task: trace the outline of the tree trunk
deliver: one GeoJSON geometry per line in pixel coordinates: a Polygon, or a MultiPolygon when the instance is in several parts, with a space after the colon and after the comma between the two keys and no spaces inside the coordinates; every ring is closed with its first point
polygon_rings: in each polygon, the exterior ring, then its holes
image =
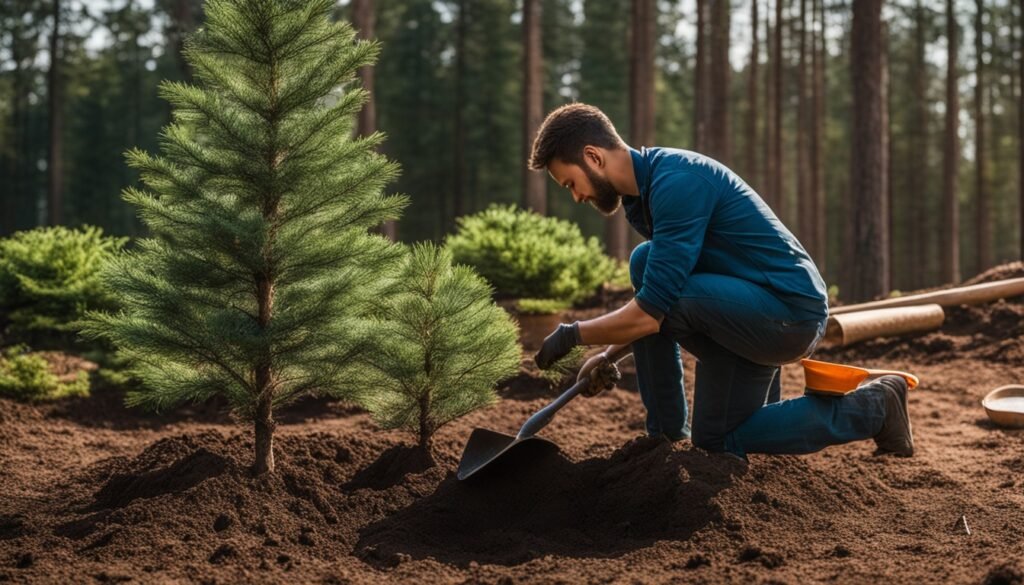
{"type": "Polygon", "coordinates": [[[976,0],[976,71],[975,94],[975,187],[977,201],[976,214],[976,249],[975,270],[978,274],[988,268],[992,261],[990,207],[990,195],[988,191],[988,177],[984,99],[986,79],[984,65],[984,27],[983,23],[984,9],[984,0],[976,0]]]}
{"type": "Polygon", "coordinates": [[[60,38],[61,0],[53,0],[52,24],[53,28],[50,40],[50,66],[48,76],[49,151],[48,169],[49,187],[48,194],[47,217],[49,225],[59,225],[63,223],[63,162],[62,149],[63,105],[61,100],[62,86],[61,71],[60,38]]]}
{"type": "Polygon", "coordinates": [[[423,454],[432,459],[432,440],[433,430],[429,422],[429,412],[430,408],[429,395],[425,394],[419,399],[419,425],[418,434],[418,445],[423,454]]]}
{"type": "MultiPolygon", "coordinates": [[[[273,434],[275,427],[272,410],[274,393],[273,380],[273,371],[270,355],[263,356],[254,369],[255,393],[257,404],[255,415],[255,460],[253,469],[255,474],[274,472],[273,443],[273,434]]],[[[258,315],[257,320],[259,326],[263,331],[269,327],[273,311],[274,293],[273,283],[268,275],[258,275],[256,283],[258,315]]],[[[276,206],[271,206],[264,213],[265,218],[276,214],[276,206]]]]}
{"type": "Polygon", "coordinates": [[[730,22],[731,18],[730,7],[730,0],[710,0],[711,31],[710,88],[709,108],[710,112],[709,152],[711,156],[728,165],[732,162],[729,104],[731,103],[730,88],[730,77],[731,67],[729,61],[730,22]]]}
{"type": "Polygon", "coordinates": [[[257,406],[255,421],[255,461],[253,467],[253,474],[258,475],[274,472],[275,464],[273,449],[273,436],[276,425],[273,419],[271,400],[269,396],[261,399],[257,406]]]}
{"type": "Polygon", "coordinates": [[[453,219],[464,214],[465,154],[466,135],[464,126],[463,111],[465,104],[465,93],[464,88],[466,71],[465,60],[466,56],[467,0],[459,0],[457,13],[455,51],[455,81],[454,134],[455,145],[454,150],[454,160],[453,217],[446,217],[442,208],[442,234],[453,225],[453,219]]]}
{"type": "Polygon", "coordinates": [[[961,276],[960,270],[959,203],[957,194],[960,151],[958,132],[959,124],[958,57],[958,33],[955,15],[954,0],[946,0],[947,71],[946,82],[946,102],[944,140],[942,217],[943,227],[940,241],[942,268],[942,280],[946,283],[959,283],[961,276]]]}
{"type": "Polygon", "coordinates": [[[747,93],[748,107],[746,125],[746,138],[744,142],[744,164],[747,176],[747,181],[754,186],[755,190],[761,186],[760,171],[757,156],[757,150],[759,145],[758,112],[758,81],[760,52],[758,32],[759,28],[758,5],[760,0],[751,0],[751,54],[748,75],[749,75],[747,93]]]}
{"type": "MultiPolygon", "coordinates": [[[[362,87],[369,93],[368,98],[358,116],[356,132],[357,136],[369,136],[377,131],[375,95],[374,91],[375,73],[374,67],[366,66],[359,69],[358,74],[362,87]]],[[[372,39],[375,34],[376,14],[374,0],[352,0],[351,10],[353,25],[357,32],[360,39],[372,39]]],[[[388,220],[380,228],[380,233],[394,242],[397,237],[397,223],[393,220],[388,220]]]]}
{"type": "Polygon", "coordinates": [[[852,129],[851,185],[853,237],[854,256],[858,265],[843,268],[850,273],[848,302],[858,302],[885,295],[888,291],[888,244],[885,181],[885,147],[884,142],[882,76],[883,43],[881,21],[882,0],[859,0],[853,4],[852,57],[853,124],[852,129]]]}
{"type": "Polygon", "coordinates": [[[915,51],[912,66],[911,82],[914,99],[911,105],[912,109],[910,161],[908,167],[908,175],[914,183],[914,189],[905,191],[903,195],[909,199],[909,221],[907,225],[908,255],[909,262],[905,268],[907,277],[908,289],[917,289],[925,286],[925,270],[929,257],[925,254],[927,233],[925,229],[927,213],[927,201],[931,199],[929,185],[925,178],[929,176],[928,162],[927,77],[925,54],[926,49],[924,23],[924,10],[921,0],[917,0],[914,7],[915,23],[915,51]]]}
{"type": "Polygon", "coordinates": [[[811,252],[819,270],[824,273],[826,269],[827,248],[826,239],[827,235],[826,228],[827,216],[824,183],[824,170],[825,166],[824,151],[825,87],[824,75],[825,71],[826,52],[824,32],[825,26],[823,4],[823,0],[814,0],[812,7],[815,23],[812,39],[812,63],[813,79],[812,83],[811,136],[811,195],[813,208],[815,249],[811,252]]]}
{"type": "Polygon", "coordinates": [[[773,102],[774,110],[771,115],[773,119],[772,126],[773,130],[772,143],[772,185],[770,190],[772,194],[774,210],[780,219],[784,219],[785,209],[785,202],[783,172],[783,154],[782,150],[783,138],[783,77],[782,28],[783,0],[776,0],[773,60],[773,102]]]}
{"type": "Polygon", "coordinates": [[[811,133],[810,122],[810,107],[807,89],[807,75],[808,63],[806,31],[807,25],[807,0],[799,0],[799,11],[798,49],[799,53],[797,93],[798,102],[797,111],[797,166],[796,170],[797,188],[797,200],[798,232],[800,240],[809,251],[816,248],[814,237],[814,208],[811,199],[809,167],[811,163],[809,138],[811,133]]]}
{"type": "Polygon", "coordinates": [[[547,214],[546,174],[530,170],[527,165],[535,136],[543,118],[543,77],[541,32],[542,4],[541,0],[524,0],[522,28],[523,36],[523,127],[521,167],[522,171],[523,206],[542,215],[547,214]]]}
{"type": "Polygon", "coordinates": [[[1017,38],[1019,51],[1018,64],[1019,68],[1018,77],[1018,153],[1019,187],[1020,247],[1021,258],[1024,258],[1024,0],[1019,0],[1018,5],[1019,33],[1017,38]]]}
{"type": "Polygon", "coordinates": [[[775,180],[774,176],[777,171],[774,166],[774,87],[774,60],[772,46],[773,30],[771,26],[771,10],[766,10],[764,22],[766,51],[767,62],[764,71],[764,94],[765,134],[763,144],[763,159],[762,164],[763,174],[762,195],[766,203],[777,211],[773,189],[775,180]]]}
{"type": "MultiPolygon", "coordinates": [[[[653,145],[654,135],[654,50],[656,14],[654,0],[632,0],[631,11],[632,16],[630,42],[630,140],[636,147],[653,145]]],[[[624,211],[620,209],[606,221],[606,243],[609,255],[622,260],[628,259],[630,252],[628,224],[626,220],[624,211]]]]}
{"type": "Polygon", "coordinates": [[[708,114],[707,110],[709,85],[708,74],[708,51],[707,16],[708,0],[697,0],[697,32],[695,62],[694,134],[694,150],[706,154],[708,150],[707,134],[708,114]]]}
{"type": "Polygon", "coordinates": [[[191,66],[184,57],[183,53],[185,37],[195,29],[195,21],[193,11],[193,0],[174,0],[172,16],[173,27],[170,40],[174,51],[174,57],[183,79],[188,82],[192,82],[193,74],[191,66]]]}
{"type": "Polygon", "coordinates": [[[655,26],[655,11],[654,0],[633,0],[633,33],[631,37],[630,128],[630,140],[634,146],[653,146],[655,130],[654,126],[655,94],[654,78],[655,26]]]}

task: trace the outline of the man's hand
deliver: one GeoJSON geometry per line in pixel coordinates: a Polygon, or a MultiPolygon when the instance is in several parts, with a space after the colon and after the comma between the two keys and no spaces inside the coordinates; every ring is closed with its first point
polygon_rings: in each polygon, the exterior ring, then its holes
{"type": "Polygon", "coordinates": [[[589,384],[581,391],[586,397],[593,397],[605,390],[613,388],[621,379],[621,373],[615,364],[609,360],[607,353],[602,353],[589,358],[581,368],[576,381],[589,377],[589,384]]]}
{"type": "Polygon", "coordinates": [[[543,370],[550,368],[553,364],[566,355],[580,342],[579,333],[579,324],[577,322],[570,325],[566,324],[560,324],[557,329],[545,338],[540,349],[534,358],[538,367],[543,370]]]}

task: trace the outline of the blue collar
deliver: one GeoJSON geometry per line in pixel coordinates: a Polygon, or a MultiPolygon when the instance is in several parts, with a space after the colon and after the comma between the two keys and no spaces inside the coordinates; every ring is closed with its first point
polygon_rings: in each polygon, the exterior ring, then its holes
{"type": "Polygon", "coordinates": [[[638,195],[642,198],[645,197],[649,189],[650,181],[650,171],[648,163],[646,159],[647,151],[646,147],[642,147],[638,150],[630,146],[628,147],[632,160],[634,173],[639,191],[638,195]]]}

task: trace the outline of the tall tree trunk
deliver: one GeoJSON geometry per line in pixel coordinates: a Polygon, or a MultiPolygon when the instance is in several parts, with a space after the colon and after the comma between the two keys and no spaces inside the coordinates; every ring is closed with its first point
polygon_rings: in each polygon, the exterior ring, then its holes
{"type": "Polygon", "coordinates": [[[522,172],[523,206],[543,215],[547,213],[546,175],[529,169],[526,162],[529,158],[534,138],[543,118],[543,77],[541,32],[542,4],[541,0],[524,0],[522,28],[523,36],[523,126],[521,167],[522,172]]]}
{"type": "Polygon", "coordinates": [[[975,29],[976,45],[975,119],[975,189],[977,201],[976,212],[976,249],[975,270],[979,273],[991,266],[992,258],[990,209],[991,203],[988,188],[988,175],[985,118],[985,85],[986,81],[984,65],[984,4],[983,0],[976,0],[976,25],[975,29]]]}
{"type": "Polygon", "coordinates": [[[913,190],[908,189],[903,195],[909,199],[909,222],[907,222],[908,263],[906,267],[908,289],[918,289],[925,285],[925,273],[928,257],[925,253],[927,248],[925,240],[929,234],[924,228],[927,216],[927,203],[931,196],[928,181],[929,171],[928,167],[927,74],[924,8],[920,0],[916,0],[914,11],[915,26],[914,37],[914,58],[912,62],[911,86],[914,97],[912,107],[910,160],[908,167],[908,176],[915,182],[913,190]]]}
{"type": "Polygon", "coordinates": [[[60,0],[53,0],[52,11],[52,31],[50,41],[50,66],[48,74],[49,151],[48,164],[48,175],[49,183],[47,213],[47,217],[49,225],[58,225],[63,223],[63,158],[62,153],[63,115],[61,67],[62,57],[60,53],[60,36],[61,4],[60,0]]]}
{"type": "Polygon", "coordinates": [[[169,40],[174,52],[175,61],[184,80],[191,82],[193,78],[192,67],[184,57],[183,53],[185,37],[195,29],[195,21],[193,9],[193,0],[174,0],[173,9],[171,16],[173,24],[169,40]]]}
{"type": "Polygon", "coordinates": [[[883,130],[882,139],[883,199],[885,203],[883,208],[885,215],[884,221],[887,246],[887,291],[891,289],[893,285],[894,259],[896,258],[895,247],[896,242],[894,221],[896,216],[894,208],[892,163],[894,146],[893,133],[893,128],[890,117],[891,105],[891,80],[888,50],[888,23],[884,21],[881,25],[882,44],[881,59],[881,126],[883,130]]]}
{"type": "MultiPolygon", "coordinates": [[[[630,59],[630,140],[634,146],[652,146],[654,138],[654,60],[656,10],[654,0],[632,0],[631,12],[630,59]]],[[[606,221],[606,241],[609,255],[619,259],[627,259],[630,253],[628,225],[624,211],[620,209],[606,221]]]]}
{"type": "Polygon", "coordinates": [[[729,61],[730,27],[731,16],[730,7],[730,0],[709,0],[711,23],[710,95],[709,104],[710,115],[709,152],[711,156],[728,165],[732,162],[731,136],[729,111],[731,66],[729,61]]]}
{"type": "Polygon", "coordinates": [[[748,105],[744,146],[744,163],[748,182],[758,188],[761,184],[759,164],[757,158],[759,142],[758,115],[758,83],[760,51],[758,34],[759,30],[758,5],[761,0],[751,0],[751,52],[748,75],[747,99],[748,105]]]}
{"type": "Polygon", "coordinates": [[[824,272],[826,268],[827,247],[826,240],[827,235],[826,226],[827,221],[824,182],[824,135],[825,89],[824,73],[826,56],[823,0],[814,0],[812,7],[815,23],[812,39],[812,65],[813,79],[812,83],[811,132],[811,197],[813,212],[815,249],[811,252],[820,271],[824,272]]]}
{"type": "Polygon", "coordinates": [[[774,62],[772,47],[773,30],[771,24],[771,4],[769,3],[765,12],[764,25],[765,30],[766,64],[764,71],[764,119],[765,133],[763,144],[763,158],[762,163],[763,183],[761,187],[761,193],[766,203],[777,211],[773,189],[774,183],[774,176],[777,170],[774,166],[774,137],[775,133],[774,124],[774,62]]]}
{"type": "Polygon", "coordinates": [[[850,274],[848,301],[857,302],[884,295],[888,292],[888,243],[885,190],[885,160],[883,114],[882,72],[883,46],[881,19],[882,0],[859,0],[853,4],[852,57],[853,124],[852,128],[851,186],[854,257],[858,265],[843,268],[850,274]]]}
{"type": "Polygon", "coordinates": [[[814,208],[811,199],[809,167],[811,163],[809,138],[811,133],[810,120],[810,107],[807,88],[808,55],[807,50],[807,0],[799,0],[799,27],[797,35],[799,55],[797,93],[798,102],[797,113],[797,165],[796,169],[798,233],[801,241],[808,250],[816,249],[814,238],[814,208]]]}
{"type": "Polygon", "coordinates": [[[453,219],[464,214],[465,154],[466,135],[464,126],[463,111],[465,104],[465,77],[466,73],[465,58],[466,48],[467,8],[469,4],[467,0],[459,0],[456,25],[455,60],[455,68],[454,149],[454,160],[453,217],[446,217],[442,204],[442,235],[453,223],[453,219]]]}
{"type": "Polygon", "coordinates": [[[786,210],[784,188],[783,171],[783,62],[782,32],[783,28],[783,0],[776,0],[773,60],[773,102],[774,110],[771,114],[773,119],[772,126],[773,130],[772,143],[772,186],[770,190],[772,194],[774,210],[780,219],[784,218],[786,210]]]}
{"type": "Polygon", "coordinates": [[[942,280],[946,283],[958,283],[961,277],[960,264],[960,237],[959,200],[957,195],[960,155],[959,136],[958,46],[958,30],[955,14],[954,0],[946,0],[947,71],[946,80],[946,100],[943,161],[942,236],[940,240],[942,268],[942,280]]]}
{"type": "Polygon", "coordinates": [[[709,122],[708,107],[709,92],[710,88],[708,61],[709,46],[708,33],[708,5],[710,0],[697,0],[697,31],[695,65],[694,134],[694,149],[699,152],[708,153],[708,141],[707,130],[709,122]]]}
{"type": "MultiPolygon", "coordinates": [[[[374,90],[375,70],[373,66],[367,66],[359,68],[358,75],[362,86],[369,94],[367,100],[359,114],[357,120],[356,135],[361,136],[368,136],[373,134],[377,131],[375,94],[374,90]]],[[[371,39],[375,36],[376,13],[374,0],[352,0],[351,11],[352,22],[360,39],[371,39]]],[[[389,239],[393,241],[397,240],[397,223],[393,220],[388,220],[380,228],[380,232],[389,239]]]]}
{"type": "Polygon", "coordinates": [[[1020,256],[1024,259],[1024,0],[1019,0],[1018,5],[1019,33],[1017,38],[1019,51],[1018,62],[1019,69],[1018,76],[1018,159],[1019,181],[1018,185],[1019,193],[1020,256]]]}

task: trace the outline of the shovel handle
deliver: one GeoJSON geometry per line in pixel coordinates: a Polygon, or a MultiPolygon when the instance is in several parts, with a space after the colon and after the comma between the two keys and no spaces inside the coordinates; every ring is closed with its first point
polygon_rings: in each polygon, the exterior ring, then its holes
{"type": "MultiPolygon", "coordinates": [[[[590,377],[585,377],[574,384],[553,401],[530,417],[522,427],[517,435],[517,440],[525,439],[533,436],[542,429],[547,426],[559,410],[583,391],[590,383],[590,377]]],[[[609,361],[616,363],[631,353],[629,345],[611,346],[607,351],[609,361]]]]}
{"type": "Polygon", "coordinates": [[[550,423],[556,412],[573,399],[589,384],[589,377],[577,382],[553,401],[530,417],[521,428],[516,438],[518,440],[525,439],[533,436],[550,423]]]}

